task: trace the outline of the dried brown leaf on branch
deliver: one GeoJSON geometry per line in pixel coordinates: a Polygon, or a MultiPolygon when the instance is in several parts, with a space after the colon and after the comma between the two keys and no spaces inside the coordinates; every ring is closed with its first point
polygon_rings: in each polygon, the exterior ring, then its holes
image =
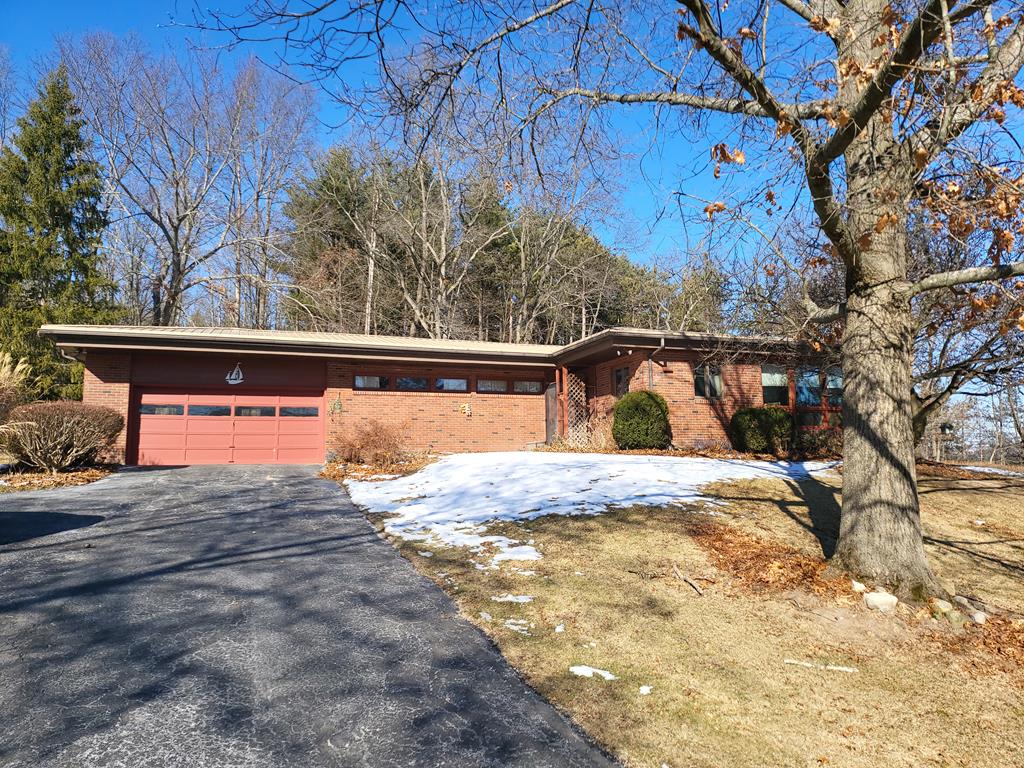
{"type": "Polygon", "coordinates": [[[722,201],[716,201],[705,206],[704,211],[710,221],[714,216],[717,213],[727,210],[727,206],[722,201]]]}
{"type": "Polygon", "coordinates": [[[840,20],[836,18],[830,18],[819,15],[814,15],[809,22],[809,26],[816,31],[825,33],[833,37],[838,35],[840,27],[840,20]]]}

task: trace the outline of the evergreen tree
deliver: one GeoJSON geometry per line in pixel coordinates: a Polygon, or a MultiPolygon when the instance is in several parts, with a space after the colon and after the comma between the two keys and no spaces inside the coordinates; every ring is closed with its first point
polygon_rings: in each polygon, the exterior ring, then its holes
{"type": "Polygon", "coordinates": [[[108,220],[101,206],[101,182],[98,165],[88,157],[80,112],[75,103],[63,65],[48,75],[23,117],[17,121],[15,135],[0,156],[0,344],[16,358],[28,358],[35,376],[35,395],[44,398],[73,398],[81,395],[81,368],[61,358],[51,341],[40,338],[36,332],[43,323],[71,323],[110,322],[114,317],[113,288],[98,268],[101,234],[108,220]]]}

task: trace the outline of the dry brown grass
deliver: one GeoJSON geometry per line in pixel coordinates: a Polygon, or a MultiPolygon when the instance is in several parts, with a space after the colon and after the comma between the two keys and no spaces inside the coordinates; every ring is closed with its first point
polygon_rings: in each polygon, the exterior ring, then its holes
{"type": "Polygon", "coordinates": [[[36,470],[16,471],[4,473],[0,473],[0,493],[42,490],[88,484],[108,476],[117,469],[113,466],[101,466],[70,470],[54,474],[49,472],[36,470]]]}
{"type": "MultiPolygon", "coordinates": [[[[867,612],[842,580],[825,573],[822,551],[834,537],[839,495],[832,481],[772,481],[721,484],[714,489],[728,504],[713,518],[696,509],[630,509],[594,517],[552,518],[492,527],[521,539],[532,539],[544,555],[538,563],[506,564],[494,571],[476,570],[463,550],[436,547],[432,558],[421,557],[425,545],[395,542],[416,566],[455,597],[464,614],[486,631],[530,684],[565,711],[628,766],[850,766],[950,766],[1019,767],[1024,761],[1021,661],[1010,651],[1022,626],[1004,614],[982,629],[960,635],[907,607],[894,617],[867,612]],[[575,663],[611,670],[620,679],[609,682],[569,674],[575,663]],[[852,674],[786,665],[785,659],[856,667],[852,674]],[[535,596],[526,604],[494,603],[490,597],[508,592],[535,596]],[[505,626],[507,618],[527,621],[528,637],[505,626]],[[654,687],[650,695],[639,694],[641,684],[654,687]],[[702,597],[680,575],[700,585],[702,597]]],[[[929,551],[940,573],[992,604],[1012,608],[1021,602],[1020,498],[1024,484],[989,480],[925,480],[921,488],[929,551]]]]}

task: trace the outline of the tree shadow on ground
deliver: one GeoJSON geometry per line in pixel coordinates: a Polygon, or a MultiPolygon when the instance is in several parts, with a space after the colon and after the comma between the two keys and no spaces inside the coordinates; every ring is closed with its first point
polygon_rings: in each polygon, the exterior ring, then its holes
{"type": "Polygon", "coordinates": [[[93,525],[104,520],[104,516],[35,511],[0,511],[0,545],[11,544],[93,525]]]}
{"type": "Polygon", "coordinates": [[[839,489],[811,477],[794,478],[790,477],[782,481],[794,498],[780,498],[779,494],[767,493],[761,494],[744,492],[728,493],[728,485],[713,494],[714,498],[741,506],[745,503],[770,504],[801,528],[812,534],[817,540],[823,555],[827,560],[834,554],[839,536],[841,507],[839,489]]]}

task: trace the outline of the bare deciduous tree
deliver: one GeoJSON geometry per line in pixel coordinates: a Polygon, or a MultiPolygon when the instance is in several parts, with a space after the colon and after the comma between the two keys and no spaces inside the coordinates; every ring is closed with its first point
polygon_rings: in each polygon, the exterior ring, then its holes
{"type": "Polygon", "coordinates": [[[124,298],[136,321],[166,326],[189,318],[188,296],[194,287],[214,285],[227,304],[226,322],[256,326],[268,322],[267,297],[270,257],[276,245],[280,196],[304,153],[311,122],[311,102],[308,92],[260,69],[252,60],[241,68],[232,86],[212,57],[194,53],[185,58],[153,55],[137,41],[93,34],[77,42],[65,39],[59,46],[107,171],[112,226],[107,237],[117,280],[126,290],[124,298]],[[245,293],[253,306],[243,311],[245,293]]]}

